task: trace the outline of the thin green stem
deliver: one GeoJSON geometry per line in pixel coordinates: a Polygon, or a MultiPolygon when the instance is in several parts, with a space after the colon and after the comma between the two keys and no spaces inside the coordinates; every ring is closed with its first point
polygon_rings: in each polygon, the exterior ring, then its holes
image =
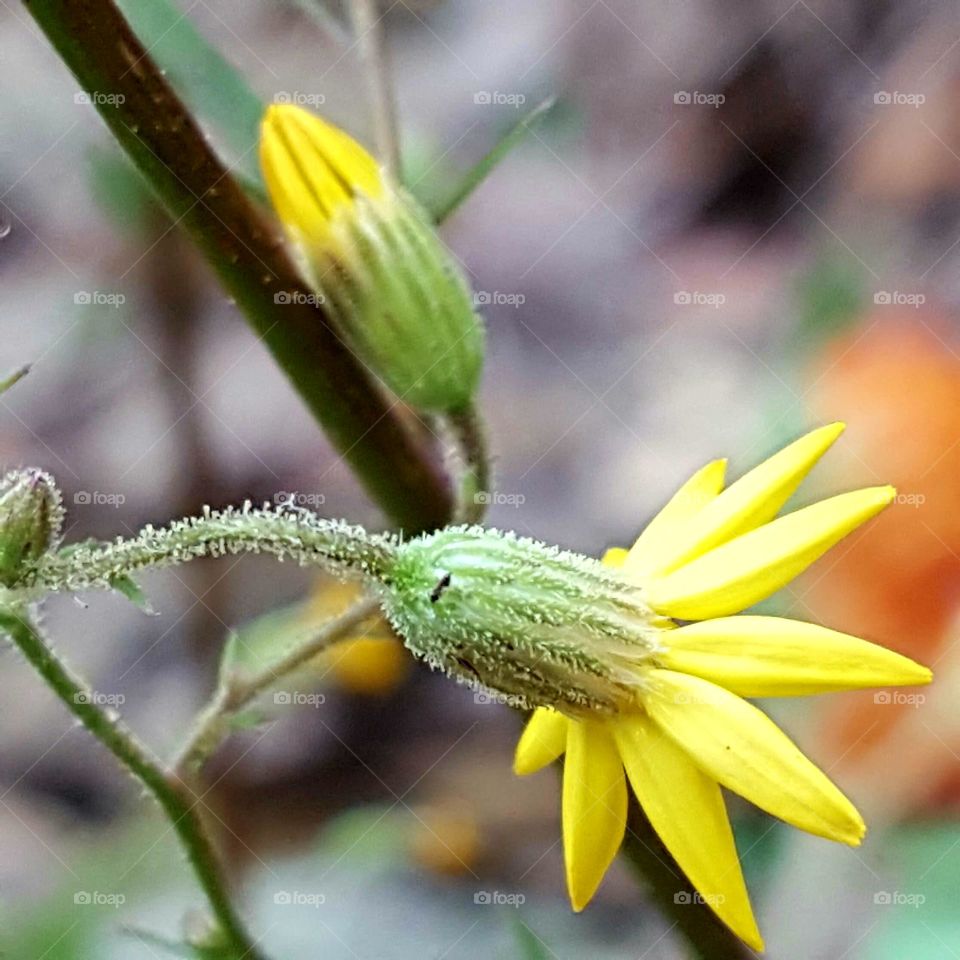
{"type": "Polygon", "coordinates": [[[295,647],[283,658],[251,677],[236,673],[223,677],[215,695],[201,712],[193,731],[175,763],[175,768],[185,777],[193,775],[203,765],[229,733],[231,721],[235,715],[271,686],[303,666],[311,659],[343,638],[345,634],[376,613],[380,603],[374,598],[368,598],[360,601],[339,616],[324,624],[310,640],[295,647]]]}
{"type": "Polygon", "coordinates": [[[0,627],[64,705],[149,791],[166,814],[185,851],[199,883],[205,893],[223,936],[227,938],[237,960],[263,960],[263,955],[232,904],[220,863],[199,813],[198,800],[181,780],[166,774],[161,763],[118,719],[101,707],[89,686],[67,668],[52,651],[25,610],[0,610],[0,627]]]}
{"type": "Polygon", "coordinates": [[[464,465],[464,471],[459,483],[457,509],[457,518],[460,522],[479,523],[483,518],[492,499],[492,467],[488,447],[485,426],[476,407],[472,406],[465,411],[447,416],[447,424],[457,443],[464,465]]]}
{"type": "Polygon", "coordinates": [[[24,5],[87,93],[116,139],[152,187],[174,221],[189,234],[226,289],[371,495],[398,524],[411,533],[444,525],[450,518],[453,506],[449,486],[428,445],[416,436],[400,410],[394,407],[349,348],[288,255],[273,222],[264,218],[220,158],[112,0],[24,0],[24,5]]]}
{"type": "Polygon", "coordinates": [[[375,0],[350,0],[350,11],[355,40],[365,67],[370,95],[377,152],[397,182],[402,182],[401,152],[396,102],[392,86],[388,52],[383,24],[384,15],[380,11],[375,0]]]}

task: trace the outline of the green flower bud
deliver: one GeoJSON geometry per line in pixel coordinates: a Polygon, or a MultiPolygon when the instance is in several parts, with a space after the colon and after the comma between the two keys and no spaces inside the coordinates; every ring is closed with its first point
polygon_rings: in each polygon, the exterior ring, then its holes
{"type": "Polygon", "coordinates": [[[50,475],[38,469],[10,471],[0,482],[0,584],[11,587],[19,583],[23,573],[46,553],[57,546],[62,528],[64,512],[60,493],[50,475]]]}
{"type": "Polygon", "coordinates": [[[504,693],[523,706],[553,706],[571,713],[594,711],[613,713],[636,699],[640,665],[651,657],[657,646],[656,633],[663,622],[645,605],[640,589],[600,562],[511,534],[475,527],[454,527],[401,544],[386,580],[383,607],[392,625],[415,654],[462,681],[504,693]]]}
{"type": "Polygon", "coordinates": [[[484,352],[484,329],[473,308],[470,290],[457,264],[438,238],[427,215],[411,197],[383,174],[375,159],[341,130],[295,106],[272,106],[264,118],[260,156],[269,192],[278,215],[303,258],[307,275],[354,350],[401,400],[426,411],[456,413],[469,407],[479,382],[484,352]]]}

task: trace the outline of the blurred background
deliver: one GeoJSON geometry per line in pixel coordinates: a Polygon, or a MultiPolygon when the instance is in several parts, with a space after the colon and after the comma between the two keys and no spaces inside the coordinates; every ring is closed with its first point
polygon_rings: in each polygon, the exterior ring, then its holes
{"type": "MultiPolygon", "coordinates": [[[[443,234],[468,271],[490,328],[483,398],[495,450],[499,491],[490,522],[592,554],[629,541],[674,488],[707,459],[728,455],[739,473],[809,426],[840,418],[850,426],[801,498],[883,481],[899,486],[897,505],[828,555],[768,608],[866,636],[934,666],[938,683],[920,694],[858,692],[768,707],[860,806],[872,828],[861,850],[838,849],[732,802],[741,852],[771,957],[878,959],[960,957],[960,793],[957,626],[960,609],[960,18],[950,2],[637,3],[632,0],[386,0],[383,9],[401,114],[406,179],[424,200],[442,196],[521,114],[552,93],[558,104],[446,225],[443,234]]],[[[110,537],[202,507],[295,493],[318,512],[382,527],[383,521],[191,248],[148,197],[89,103],[22,8],[0,6],[0,369],[33,363],[31,374],[0,400],[0,461],[48,468],[66,491],[69,538],[110,537]]],[[[687,948],[619,862],[584,915],[571,914],[564,895],[557,777],[549,770],[521,782],[509,770],[521,718],[505,706],[428,673],[378,626],[369,637],[338,648],[299,680],[299,705],[270,702],[216,754],[205,782],[251,923],[276,957],[516,957],[681,958],[687,948]]],[[[0,699],[0,950],[15,960],[160,957],[201,901],[165,823],[16,657],[3,652],[0,699]]],[[[349,599],[340,589],[300,571],[249,558],[200,564],[145,578],[155,617],[114,596],[57,597],[44,621],[67,656],[158,751],[173,751],[212,687],[219,652],[230,633],[301,631],[349,599]]],[[[256,103],[293,102],[318,110],[370,144],[363,66],[338,10],[309,0],[126,0],[121,5],[231,164],[255,177],[256,103]]]]}

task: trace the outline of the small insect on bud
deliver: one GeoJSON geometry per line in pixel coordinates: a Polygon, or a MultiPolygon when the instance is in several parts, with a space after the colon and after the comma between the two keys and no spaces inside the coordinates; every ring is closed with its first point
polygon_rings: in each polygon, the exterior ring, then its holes
{"type": "Polygon", "coordinates": [[[372,156],[342,131],[297,106],[270,106],[262,123],[261,162],[272,203],[302,261],[307,278],[323,299],[324,305],[360,358],[406,403],[430,412],[457,413],[469,407],[478,384],[484,355],[484,329],[473,309],[471,293],[458,266],[440,241],[428,217],[413,198],[391,180],[372,156]]]}
{"type": "Polygon", "coordinates": [[[385,581],[384,608],[392,625],[415,654],[460,680],[505,694],[519,705],[558,707],[569,713],[614,713],[635,700],[641,674],[637,667],[648,661],[656,649],[658,628],[663,622],[644,603],[640,590],[616,572],[592,559],[509,534],[477,527],[453,527],[403,543],[385,581]]]}
{"type": "Polygon", "coordinates": [[[0,585],[16,586],[27,567],[58,544],[63,521],[63,509],[60,493],[50,475],[38,469],[32,469],[10,471],[0,482],[0,585]]]}

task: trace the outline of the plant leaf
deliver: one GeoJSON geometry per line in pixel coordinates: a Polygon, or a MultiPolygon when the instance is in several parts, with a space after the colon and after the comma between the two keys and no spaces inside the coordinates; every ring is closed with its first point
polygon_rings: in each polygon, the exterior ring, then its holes
{"type": "Polygon", "coordinates": [[[439,225],[449,218],[516,146],[525,139],[532,127],[542,119],[555,105],[556,99],[552,96],[545,99],[523,115],[498,141],[490,151],[468,171],[458,186],[448,197],[432,204],[427,203],[427,208],[435,223],[439,225]]]}
{"type": "Polygon", "coordinates": [[[11,373],[7,377],[0,381],[0,395],[6,392],[29,373],[31,368],[31,364],[25,364],[11,373]]]}
{"type": "Polygon", "coordinates": [[[157,616],[157,612],[140,586],[129,575],[123,575],[112,579],[111,584],[112,588],[121,594],[148,615],[157,616]]]}

